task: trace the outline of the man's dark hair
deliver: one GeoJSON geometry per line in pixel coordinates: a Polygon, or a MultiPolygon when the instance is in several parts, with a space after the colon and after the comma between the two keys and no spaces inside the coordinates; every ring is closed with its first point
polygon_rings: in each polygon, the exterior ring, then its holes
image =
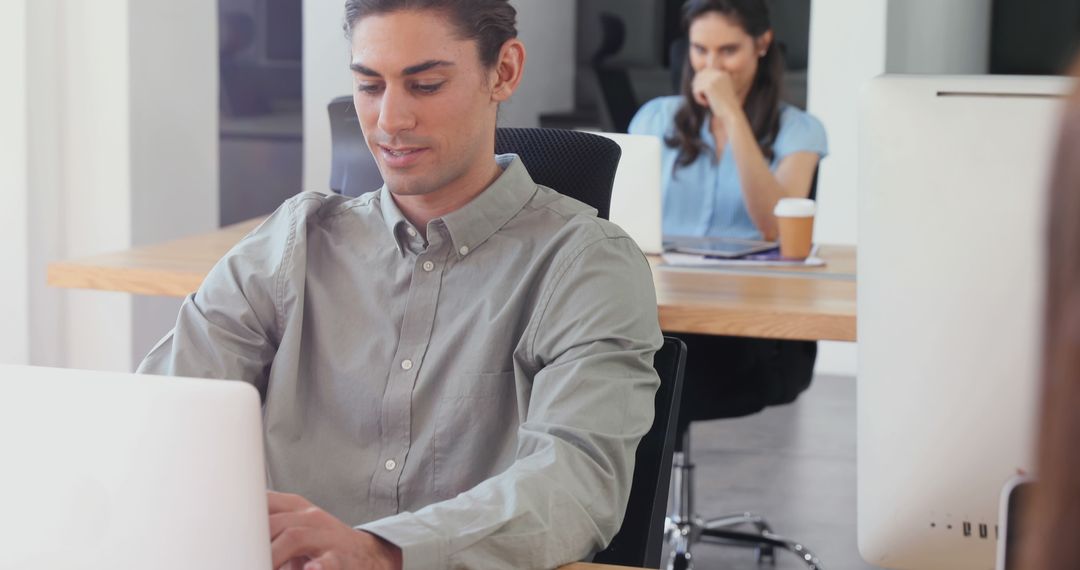
{"type": "Polygon", "coordinates": [[[461,38],[476,41],[481,62],[487,68],[493,67],[497,62],[502,46],[509,40],[517,37],[516,18],[516,9],[510,5],[509,0],[345,0],[345,33],[351,38],[353,27],[364,17],[390,13],[403,10],[430,10],[442,12],[448,16],[454,24],[461,38]]]}

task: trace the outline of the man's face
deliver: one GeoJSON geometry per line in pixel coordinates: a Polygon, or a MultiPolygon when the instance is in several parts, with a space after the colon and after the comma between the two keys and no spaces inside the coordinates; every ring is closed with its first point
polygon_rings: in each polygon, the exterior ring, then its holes
{"type": "Polygon", "coordinates": [[[365,17],[354,25],[351,40],[355,106],[367,143],[377,162],[388,189],[396,195],[415,196],[442,190],[453,191],[456,183],[471,180],[471,174],[490,166],[498,102],[491,97],[495,71],[485,69],[480,60],[476,42],[458,38],[452,22],[439,12],[402,10],[390,13],[365,17]]]}

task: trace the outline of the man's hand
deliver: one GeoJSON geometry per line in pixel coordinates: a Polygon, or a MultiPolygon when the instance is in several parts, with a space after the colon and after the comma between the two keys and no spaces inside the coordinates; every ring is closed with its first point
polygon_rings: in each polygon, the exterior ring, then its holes
{"type": "Polygon", "coordinates": [[[736,91],[732,77],[728,73],[713,69],[703,69],[695,74],[692,84],[692,90],[695,100],[701,105],[710,109],[714,116],[725,121],[735,113],[742,113],[742,107],[739,96],[736,91]]]}
{"type": "Polygon", "coordinates": [[[292,570],[400,570],[402,566],[402,554],[399,548],[371,534],[355,530],[300,496],[268,492],[273,568],[292,570]]]}

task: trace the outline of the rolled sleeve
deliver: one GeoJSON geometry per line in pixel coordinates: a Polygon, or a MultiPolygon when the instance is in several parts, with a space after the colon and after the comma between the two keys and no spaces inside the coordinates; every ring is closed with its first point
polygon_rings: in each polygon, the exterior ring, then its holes
{"type": "Polygon", "coordinates": [[[356,527],[356,529],[373,534],[393,544],[402,550],[403,570],[441,570],[449,567],[447,553],[449,542],[447,538],[436,530],[427,526],[423,518],[409,512],[405,512],[394,516],[382,519],[356,527]]]}

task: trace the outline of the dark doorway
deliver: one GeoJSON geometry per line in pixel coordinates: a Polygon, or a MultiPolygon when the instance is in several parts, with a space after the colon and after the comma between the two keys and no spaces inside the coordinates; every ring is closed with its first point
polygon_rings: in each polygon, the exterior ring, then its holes
{"type": "Polygon", "coordinates": [[[303,145],[302,96],[302,0],[219,0],[220,112],[220,224],[227,225],[270,213],[286,199],[301,190],[303,145]]]}

